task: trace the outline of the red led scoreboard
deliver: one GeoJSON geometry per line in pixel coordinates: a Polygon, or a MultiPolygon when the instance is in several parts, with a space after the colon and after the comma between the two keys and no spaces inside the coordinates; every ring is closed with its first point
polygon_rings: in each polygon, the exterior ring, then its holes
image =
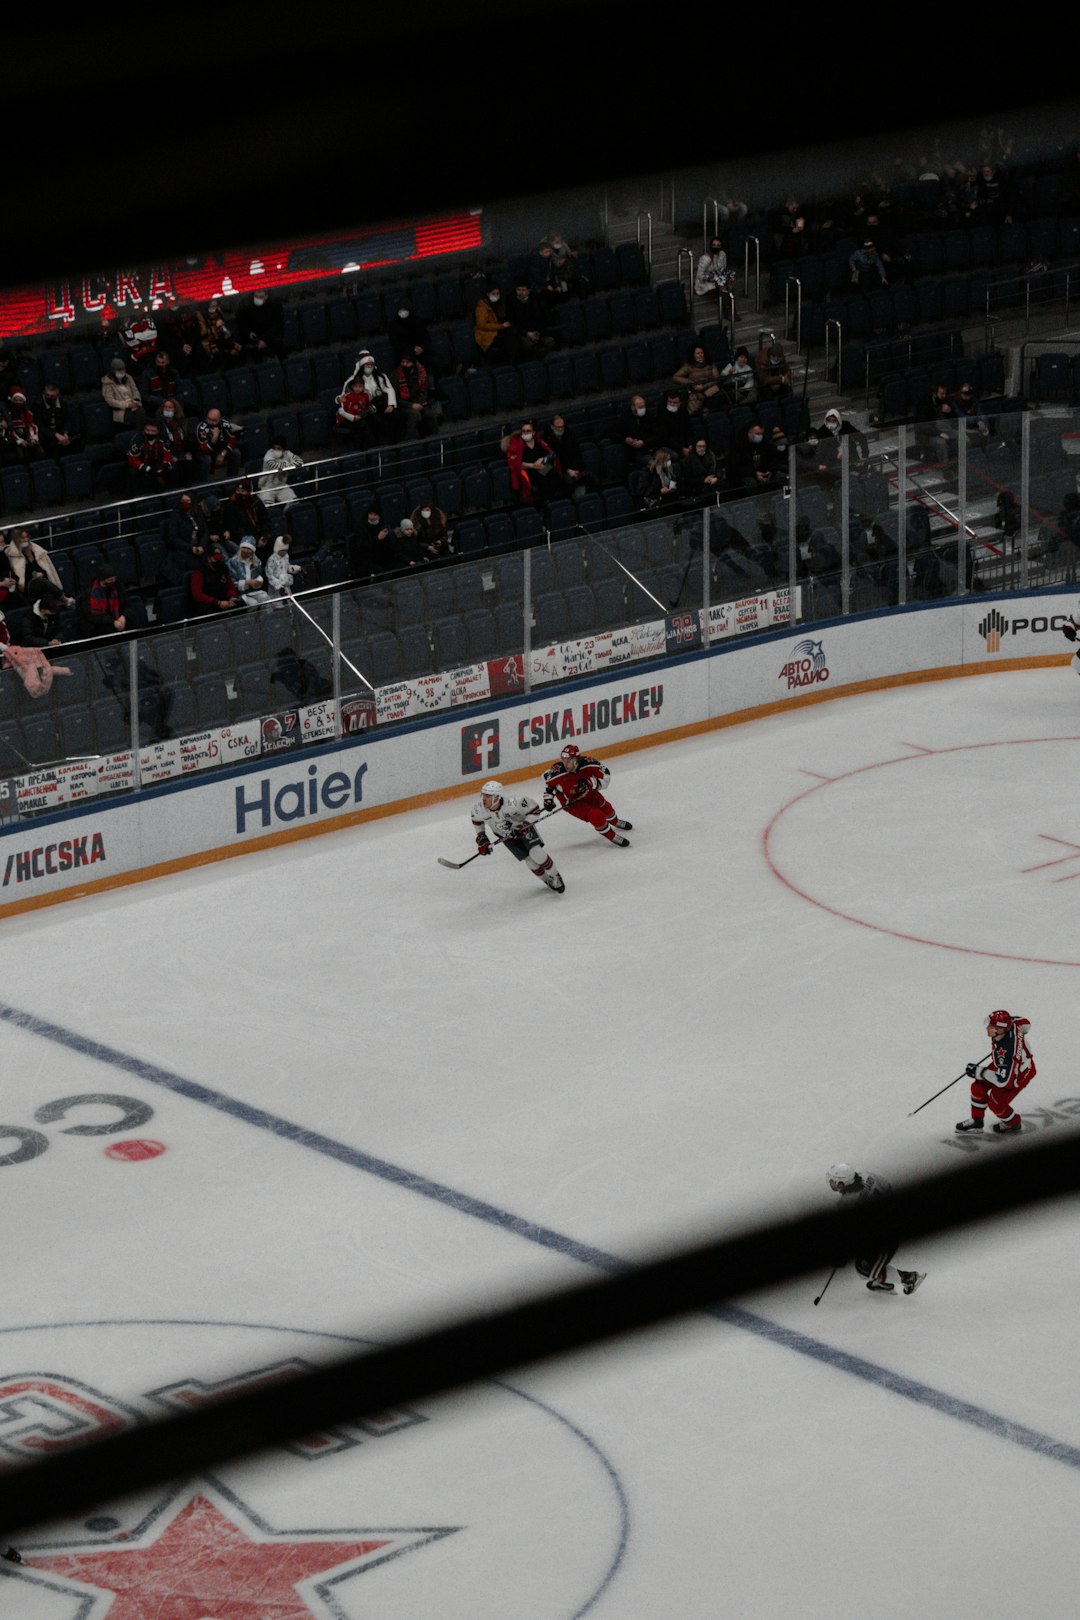
{"type": "Polygon", "coordinates": [[[479,247],[482,241],[481,210],[475,209],[424,220],[370,228],[345,236],[310,237],[276,244],[218,252],[151,265],[60,278],[39,286],[0,290],[0,339],[38,335],[143,308],[156,308],[171,295],[183,302],[204,303],[211,298],[250,293],[258,288],[281,288],[332,277],[348,277],[370,268],[416,260],[479,247]]]}

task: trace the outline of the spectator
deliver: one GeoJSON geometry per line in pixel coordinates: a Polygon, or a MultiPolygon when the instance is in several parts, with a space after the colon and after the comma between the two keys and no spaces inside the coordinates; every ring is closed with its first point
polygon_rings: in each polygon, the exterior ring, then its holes
{"type": "Polygon", "coordinates": [[[697,426],[692,421],[679,388],[671,387],[667,390],[660,416],[660,434],[663,444],[678,452],[681,457],[687,455],[698,431],[697,426]]]}
{"type": "Polygon", "coordinates": [[[241,305],[236,323],[246,360],[254,364],[273,358],[280,360],[285,356],[284,330],[284,310],[280,300],[272,297],[264,289],[259,289],[241,305]]]}
{"type": "Polygon", "coordinates": [[[660,428],[655,418],[648,410],[644,396],[636,393],[630,400],[628,408],[619,417],[616,427],[616,436],[626,447],[636,465],[642,467],[646,464],[654,451],[660,446],[660,428]]]}
{"type": "Polygon", "coordinates": [[[158,321],[161,346],[168,351],[177,370],[183,378],[189,378],[199,374],[203,363],[199,317],[190,304],[182,303],[174,296],[170,296],[158,321]]]}
{"type": "Polygon", "coordinates": [[[718,192],[715,200],[717,212],[717,220],[720,225],[726,227],[733,218],[738,226],[744,223],[748,214],[748,206],[740,200],[729,197],[718,192]]]}
{"type": "Polygon", "coordinates": [[[188,585],[191,610],[197,614],[204,614],[230,611],[240,605],[238,592],[226,566],[225,555],[220,545],[211,544],[199,566],[194,569],[189,577],[188,585]]]}
{"type": "Polygon", "coordinates": [[[580,286],[581,279],[574,251],[564,243],[562,253],[557,252],[551,240],[546,240],[539,245],[530,267],[530,280],[532,288],[550,311],[554,311],[571,296],[575,286],[580,286]]]}
{"type": "Polygon", "coordinates": [[[23,526],[12,530],[4,554],[17,589],[26,601],[32,603],[45,593],[54,593],[60,600],[61,605],[71,606],[74,598],[65,596],[59,575],[47,551],[32,541],[29,531],[23,526]]]}
{"type": "Polygon", "coordinates": [[[707,415],[709,405],[722,403],[719,367],[708,360],[704,346],[695,342],[690,348],[687,359],[673,376],[673,382],[688,389],[687,408],[690,415],[707,415]]]}
{"type": "Polygon", "coordinates": [[[102,395],[112,414],[113,422],[117,428],[141,429],[146,419],[141,393],[133,377],[128,373],[126,363],[121,357],[111,361],[110,371],[102,378],[102,395]]]}
{"type": "Polygon", "coordinates": [[[167,443],[161,436],[157,422],[153,420],[147,422],[141,431],[133,435],[127,454],[127,462],[133,490],[142,493],[149,491],[159,491],[169,486],[173,479],[175,470],[171,452],[167,443]]]}
{"type": "Polygon", "coordinates": [[[158,348],[158,330],[153,314],[147,311],[137,313],[120,328],[120,337],[130,361],[138,365],[149,361],[158,348]]]}
{"type": "Polygon", "coordinates": [[[411,351],[405,350],[394,374],[394,386],[397,397],[401,439],[411,439],[436,431],[442,414],[441,404],[433,396],[430,375],[425,365],[411,351]]]}
{"type": "Polygon", "coordinates": [[[764,430],[758,422],[748,428],[745,437],[734,449],[731,468],[733,481],[749,493],[756,494],[777,488],[782,484],[783,478],[777,466],[771,442],[766,440],[764,430]]]}
{"type": "Polygon", "coordinates": [[[210,535],[205,513],[189,493],[181,496],[177,509],[168,515],[165,528],[166,557],[163,569],[164,577],[172,584],[179,585],[187,573],[201,566],[210,542],[210,535]]]}
{"type": "Polygon", "coordinates": [[[243,478],[229,496],[230,515],[229,526],[234,534],[248,535],[254,538],[260,555],[268,548],[270,539],[270,524],[267,510],[261,498],[253,492],[251,479],[243,478]]]}
{"type": "Polygon", "coordinates": [[[374,429],[375,436],[384,441],[394,437],[396,432],[395,414],[397,407],[397,396],[395,388],[388,375],[377,368],[373,355],[366,349],[360,351],[354,370],[344,385],[343,394],[364,392],[368,396],[370,408],[370,424],[374,429]]]}
{"type": "Polygon", "coordinates": [[[423,557],[413,521],[408,517],[403,517],[392,533],[393,548],[400,567],[413,567],[428,559],[423,557]]]}
{"type": "Polygon", "coordinates": [[[452,553],[451,540],[446,513],[431,503],[426,502],[413,510],[411,517],[417,541],[425,560],[436,561],[449,557],[452,553]]]}
{"type": "Polygon", "coordinates": [[[388,323],[387,336],[393,354],[398,357],[408,354],[419,361],[429,362],[431,344],[430,333],[425,323],[413,313],[407,302],[402,301],[388,323]]]}
{"type": "Polygon", "coordinates": [[[719,372],[724,391],[730,405],[748,404],[752,402],[755,394],[757,378],[746,347],[740,347],[736,350],[734,358],[719,372]]]}
{"type": "Polygon", "coordinates": [[[709,495],[720,487],[721,479],[716,455],[708,446],[706,439],[702,435],[694,443],[682,467],[681,486],[687,495],[699,498],[709,495]]]}
{"type": "Polygon", "coordinates": [[[0,641],[2,645],[3,666],[14,671],[22,681],[27,692],[32,698],[46,696],[52,687],[55,676],[71,676],[71,668],[50,663],[40,648],[12,645],[0,612],[0,641]]]}
{"type": "Polygon", "coordinates": [[[0,466],[22,465],[22,459],[12,432],[11,423],[4,407],[0,403],[0,466]]]}
{"type": "Polygon", "coordinates": [[[671,449],[662,446],[654,453],[640,484],[641,499],[646,508],[656,508],[679,497],[679,484],[680,466],[671,449]]]}
{"type": "MultiPolygon", "coordinates": [[[[909,247],[896,237],[888,227],[882,225],[880,217],[875,211],[867,214],[865,222],[868,232],[876,243],[879,255],[885,266],[890,284],[908,283],[914,278],[914,259],[909,247]]],[[[900,329],[905,329],[903,322],[900,329]]]]}
{"type": "Polygon", "coordinates": [[[988,440],[990,432],[989,423],[975,395],[974,388],[970,382],[965,382],[950,398],[957,420],[967,428],[969,435],[976,434],[984,441],[988,440]]]}
{"type": "Polygon", "coordinates": [[[20,632],[24,646],[41,648],[60,645],[62,641],[60,618],[61,601],[54,593],[43,593],[34,602],[20,632]]]}
{"type": "Polygon", "coordinates": [[[162,441],[169,450],[177,478],[182,482],[189,482],[193,471],[194,455],[189,435],[189,430],[181,399],[177,397],[164,400],[157,419],[162,441]]]}
{"type": "Polygon", "coordinates": [[[566,482],[572,486],[587,487],[593,482],[583,470],[583,456],[581,446],[576,434],[568,424],[562,414],[557,413],[544,430],[544,436],[558,457],[566,482]]]}
{"type": "Polygon", "coordinates": [[[474,308],[474,337],[480,360],[495,364],[511,364],[517,359],[520,346],[520,339],[503,306],[501,288],[493,283],[484,295],[479,298],[474,308]]]}
{"type": "Polygon", "coordinates": [[[102,372],[107,374],[112,368],[113,362],[117,359],[123,360],[126,366],[128,355],[128,350],[121,337],[119,321],[113,315],[101,314],[98,333],[94,343],[99,355],[102,372]]]}
{"type": "Polygon", "coordinates": [[[289,481],[289,473],[304,466],[302,459],[288,448],[283,438],[276,438],[263,457],[259,488],[260,497],[265,507],[277,504],[289,504],[298,498],[289,481]]]}
{"type": "Polygon", "coordinates": [[[227,567],[240,600],[247,606],[254,606],[267,600],[269,595],[261,565],[256,554],[256,544],[253,536],[245,534],[240,540],[236,556],[228,560],[227,567]]]}
{"type": "Polygon", "coordinates": [[[218,300],[214,299],[207,306],[205,312],[199,312],[196,317],[199,331],[199,343],[206,369],[218,370],[238,362],[243,356],[242,345],[226,322],[218,300]]]}
{"type": "Polygon", "coordinates": [[[957,421],[955,409],[946,384],[940,383],[918,402],[915,415],[916,438],[922,461],[939,462],[948,459],[956,453],[957,421]]]}
{"type": "Polygon", "coordinates": [[[165,400],[178,397],[181,380],[179,373],[172,364],[168,351],[159,348],[142,374],[141,385],[141,394],[146,407],[159,409],[165,400]]]}
{"type": "Polygon", "coordinates": [[[39,431],[34,414],[29,407],[26,394],[20,386],[11,390],[8,416],[10,436],[18,461],[25,465],[42,458],[43,453],[39,431]]]}
{"type": "Polygon", "coordinates": [[[292,594],[293,579],[302,572],[301,565],[291,562],[289,552],[291,537],[286,533],[276,539],[272,553],[267,560],[266,577],[269,597],[282,597],[292,594]]]}
{"type": "Polygon", "coordinates": [[[80,637],[88,638],[120,632],[127,628],[127,621],[118,589],[114,569],[103,560],[88,589],[78,599],[76,605],[76,622],[80,637]]]}
{"type": "Polygon", "coordinates": [[[521,502],[532,504],[538,501],[543,505],[563,492],[562,468],[557,456],[550,444],[536,432],[533,424],[527,421],[504,441],[512,488],[521,502]]]}
{"type": "Polygon", "coordinates": [[[872,238],[867,237],[863,242],[861,247],[856,248],[849,257],[848,261],[852,283],[861,285],[863,277],[875,272],[882,287],[888,286],[888,279],[885,265],[872,238]]]}
{"type": "Polygon", "coordinates": [[[976,215],[978,223],[993,226],[1013,223],[1013,216],[1009,193],[1008,179],[1004,170],[998,164],[988,161],[981,164],[976,181],[976,215]]]}
{"type": "Polygon", "coordinates": [[[854,468],[867,460],[869,453],[867,436],[851,422],[843,418],[837,409],[831,408],[826,413],[821,425],[817,430],[817,436],[820,461],[836,469],[839,475],[840,464],[839,443],[845,436],[853,440],[849,448],[850,465],[854,468]]]}
{"type": "Polygon", "coordinates": [[[81,446],[82,441],[75,410],[62,401],[59,388],[55,383],[45,385],[40,409],[37,416],[41,442],[46,454],[52,458],[76,453],[81,446]]]}
{"type": "Polygon", "coordinates": [[[237,476],[240,464],[239,439],[243,431],[241,427],[223,418],[220,409],[211,407],[196,428],[195,440],[196,450],[202,460],[200,471],[204,482],[227,476],[237,476]]]}
{"type": "Polygon", "coordinates": [[[567,242],[559,231],[552,231],[540,245],[540,252],[549,249],[554,266],[556,278],[568,292],[583,298],[588,290],[588,280],[583,271],[578,251],[567,242]]]}
{"type": "Polygon", "coordinates": [[[767,346],[763,345],[759,350],[755,365],[755,372],[757,383],[757,398],[759,403],[771,400],[778,400],[791,394],[791,372],[781,346],[774,341],[767,346]]]}
{"type": "Polygon", "coordinates": [[[729,270],[727,258],[720,238],[715,236],[711,239],[708,251],[702,254],[697,261],[693,288],[695,296],[715,301],[719,305],[724,294],[733,292],[734,282],[734,272],[729,270]]]}
{"type": "Polygon", "coordinates": [[[228,499],[223,501],[209,491],[202,504],[205,511],[211,545],[218,545],[226,559],[235,555],[240,537],[244,531],[243,527],[236,527],[237,519],[242,523],[244,517],[228,499]]]}
{"type": "Polygon", "coordinates": [[[789,197],[773,221],[774,238],[778,256],[785,259],[793,259],[803,256],[811,251],[811,246],[806,214],[796,197],[789,197]]]}
{"type": "Polygon", "coordinates": [[[375,406],[371,395],[363,388],[358,386],[348,387],[335,399],[336,409],[334,428],[334,436],[356,452],[370,449],[374,443],[375,406]]]}
{"type": "Polygon", "coordinates": [[[374,506],[367,511],[361,531],[352,537],[351,547],[354,573],[360,576],[371,576],[391,570],[398,566],[390,526],[386,523],[378,506],[374,506]]]}
{"type": "Polygon", "coordinates": [[[554,337],[549,333],[550,317],[540,297],[532,291],[526,279],[516,284],[514,297],[507,309],[508,316],[517,335],[520,355],[526,358],[554,347],[554,337]]]}

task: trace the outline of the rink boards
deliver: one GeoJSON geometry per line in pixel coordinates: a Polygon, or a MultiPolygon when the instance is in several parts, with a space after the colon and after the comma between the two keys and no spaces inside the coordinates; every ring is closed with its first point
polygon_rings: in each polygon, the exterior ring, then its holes
{"type": "Polygon", "coordinates": [[[782,629],[704,649],[697,614],[672,616],[667,635],[668,657],[623,669],[601,680],[552,685],[381,733],[378,728],[277,758],[263,756],[193,781],[175,780],[105,803],[93,801],[10,825],[0,833],[0,916],[203,864],[476,791],[486,777],[533,784],[568,739],[607,755],[769,715],[782,709],[914,680],[941,679],[1071,661],[1060,631],[1076,604],[1072,589],[1031,596],[995,596],[867,614],[789,631],[782,629]]]}

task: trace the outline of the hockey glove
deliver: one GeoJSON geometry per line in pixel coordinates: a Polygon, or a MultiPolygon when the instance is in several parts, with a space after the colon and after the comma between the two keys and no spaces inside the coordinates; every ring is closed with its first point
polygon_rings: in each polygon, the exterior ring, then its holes
{"type": "Polygon", "coordinates": [[[556,809],[556,799],[550,794],[544,796],[542,803],[544,811],[551,813],[556,809]]]}
{"type": "Polygon", "coordinates": [[[485,838],[477,838],[478,853],[481,855],[487,855],[491,853],[492,847],[491,843],[485,838]]]}
{"type": "Polygon", "coordinates": [[[978,1078],[978,1064],[974,1063],[970,1063],[966,1065],[965,1074],[972,1079],[978,1078]]]}

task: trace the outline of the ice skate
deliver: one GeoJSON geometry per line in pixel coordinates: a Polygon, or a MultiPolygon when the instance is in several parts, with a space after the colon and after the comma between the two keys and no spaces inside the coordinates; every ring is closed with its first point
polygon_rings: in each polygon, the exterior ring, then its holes
{"type": "Polygon", "coordinates": [[[957,1132],[963,1132],[976,1130],[980,1132],[983,1128],[983,1122],[982,1118],[975,1119],[969,1118],[956,1123],[955,1128],[957,1132]]]}
{"type": "Polygon", "coordinates": [[[18,1551],[13,1547],[9,1546],[0,1556],[4,1560],[16,1564],[23,1564],[24,1560],[18,1551]]]}
{"type": "Polygon", "coordinates": [[[541,874],[542,880],[554,892],[561,894],[565,891],[565,884],[560,874],[556,873],[541,874]]]}
{"type": "Polygon", "coordinates": [[[867,1289],[871,1291],[894,1292],[896,1287],[892,1282],[876,1277],[871,1277],[866,1284],[867,1289]]]}
{"type": "Polygon", "coordinates": [[[905,1295],[909,1295],[915,1292],[925,1278],[925,1273],[907,1270],[900,1270],[899,1274],[905,1295]]]}
{"type": "Polygon", "coordinates": [[[613,824],[616,829],[623,832],[632,830],[633,824],[625,819],[616,818],[613,824]]]}
{"type": "Polygon", "coordinates": [[[1007,1122],[997,1121],[993,1126],[994,1133],[1001,1134],[1006,1134],[1020,1131],[1022,1128],[1022,1121],[1020,1115],[1015,1115],[1012,1120],[1007,1122]]]}
{"type": "Polygon", "coordinates": [[[625,837],[612,832],[603,835],[607,840],[617,847],[630,847],[630,841],[625,837]]]}

